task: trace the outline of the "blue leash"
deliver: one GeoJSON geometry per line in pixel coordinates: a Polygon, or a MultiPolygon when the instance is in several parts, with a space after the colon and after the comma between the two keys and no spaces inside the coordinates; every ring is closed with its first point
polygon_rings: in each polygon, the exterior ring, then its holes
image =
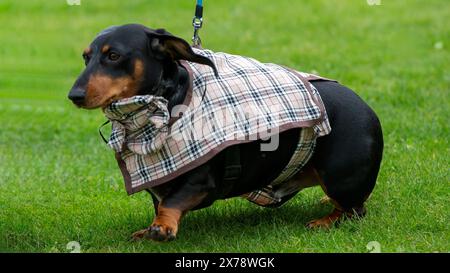
{"type": "Polygon", "coordinates": [[[201,47],[201,40],[198,33],[203,24],[203,0],[197,0],[196,8],[195,11],[195,15],[193,19],[192,24],[194,28],[194,34],[192,40],[194,48],[195,47],[201,47]]]}

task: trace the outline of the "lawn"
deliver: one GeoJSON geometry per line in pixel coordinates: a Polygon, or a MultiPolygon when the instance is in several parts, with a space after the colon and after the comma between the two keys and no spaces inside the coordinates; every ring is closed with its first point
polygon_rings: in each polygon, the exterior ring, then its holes
{"type": "Polygon", "coordinates": [[[450,4],[441,0],[418,1],[381,0],[381,5],[368,5],[366,0],[333,1],[329,0],[254,0],[250,1],[226,0],[205,1],[205,26],[201,33],[205,48],[254,57],[262,61],[283,64],[305,72],[314,71],[323,76],[336,79],[355,90],[378,114],[383,126],[385,145],[384,157],[377,185],[367,204],[368,215],[359,221],[348,221],[333,230],[310,231],[304,227],[306,222],[329,212],[332,207],[318,203],[323,194],[319,188],[305,190],[280,209],[263,209],[241,199],[218,201],[212,207],[191,213],[182,222],[178,240],[165,244],[148,241],[128,242],[130,234],[147,226],[153,218],[152,202],[146,192],[128,196],[112,153],[103,143],[96,130],[105,119],[100,111],[85,111],[74,108],[66,98],[69,89],[83,67],[81,52],[98,32],[110,25],[137,22],[153,27],[163,27],[187,40],[192,36],[191,22],[195,1],[110,0],[106,1],[81,0],[81,6],[68,6],[65,0],[39,1],[1,0],[0,8],[0,252],[69,252],[66,245],[72,241],[79,242],[82,252],[368,252],[367,243],[379,244],[382,252],[450,252],[449,103],[450,75],[450,4]]]}

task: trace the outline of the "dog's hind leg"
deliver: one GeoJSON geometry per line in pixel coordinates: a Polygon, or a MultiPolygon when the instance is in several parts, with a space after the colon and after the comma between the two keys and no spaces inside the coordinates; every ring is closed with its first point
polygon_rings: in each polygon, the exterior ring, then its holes
{"type": "Polygon", "coordinates": [[[312,82],[319,92],[324,103],[332,130],[330,134],[317,139],[315,152],[311,160],[318,174],[322,188],[335,206],[335,210],[329,215],[309,223],[308,227],[329,227],[334,223],[346,217],[364,216],[366,212],[364,203],[371,193],[375,185],[380,167],[383,149],[383,139],[381,125],[374,111],[358,96],[351,90],[337,83],[331,82],[319,82],[312,82]]]}
{"type": "MultiPolygon", "coordinates": [[[[316,174],[314,177],[325,193],[326,195],[320,201],[321,204],[326,204],[330,203],[335,206],[333,210],[330,214],[318,219],[313,220],[307,223],[307,228],[331,228],[334,224],[338,224],[342,220],[346,218],[348,219],[356,217],[362,218],[361,217],[365,216],[366,210],[364,206],[364,201],[367,199],[368,195],[362,196],[359,187],[353,191],[350,189],[341,189],[341,187],[326,187],[331,185],[330,184],[329,178],[325,184],[323,179],[315,168],[311,168],[311,172],[316,174]],[[338,197],[341,203],[329,196],[335,196],[340,191],[344,192],[345,196],[343,197],[338,197]],[[361,199],[354,199],[355,201],[351,200],[350,195],[361,196],[361,199]],[[331,193],[329,192],[329,188],[331,188],[331,193]]],[[[355,177],[350,176],[349,179],[360,179],[356,175],[355,177]]],[[[343,184],[343,181],[331,181],[338,183],[343,184]]]]}
{"type": "MultiPolygon", "coordinates": [[[[339,205],[335,205],[335,207],[332,212],[324,217],[317,219],[311,221],[307,223],[307,227],[312,229],[317,228],[323,228],[330,229],[334,224],[338,224],[341,221],[347,218],[348,219],[355,218],[353,217],[361,218],[365,215],[366,211],[365,206],[356,207],[351,210],[343,210],[339,205]]],[[[331,199],[329,199],[331,203],[336,204],[336,202],[331,199]]]]}

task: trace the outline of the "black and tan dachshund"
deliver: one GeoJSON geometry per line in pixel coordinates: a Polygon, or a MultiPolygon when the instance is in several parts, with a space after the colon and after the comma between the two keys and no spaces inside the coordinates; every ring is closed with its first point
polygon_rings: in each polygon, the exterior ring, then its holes
{"type": "MultiPolygon", "coordinates": [[[[104,108],[114,101],[138,95],[156,95],[165,97],[169,102],[169,111],[174,106],[182,103],[190,82],[189,74],[179,61],[184,60],[213,66],[212,61],[195,53],[187,42],[161,29],[155,30],[136,24],[130,24],[121,26],[108,28],[99,35],[83,53],[86,67],[74,84],[68,96],[75,105],[84,109],[104,108]],[[152,94],[153,90],[158,90],[159,94],[152,94]]],[[[329,135],[318,138],[314,154],[307,165],[295,178],[302,188],[320,185],[336,208],[328,216],[307,223],[309,227],[328,227],[346,217],[365,215],[364,203],[374,188],[382,159],[383,139],[380,122],[373,110],[357,95],[351,90],[335,82],[318,80],[311,83],[317,88],[324,103],[332,129],[329,135]]],[[[278,150],[263,153],[260,148],[261,140],[230,147],[218,154],[209,161],[169,182],[148,190],[153,198],[156,215],[150,227],[132,234],[135,239],[146,238],[162,241],[174,239],[178,231],[180,220],[188,211],[210,206],[216,200],[238,196],[264,187],[272,182],[288,163],[297,145],[300,129],[290,129],[280,134],[278,150]],[[239,149],[242,171],[240,178],[231,185],[223,181],[225,160],[224,155],[227,149],[239,149]]],[[[285,197],[283,203],[296,194],[285,197]]]]}

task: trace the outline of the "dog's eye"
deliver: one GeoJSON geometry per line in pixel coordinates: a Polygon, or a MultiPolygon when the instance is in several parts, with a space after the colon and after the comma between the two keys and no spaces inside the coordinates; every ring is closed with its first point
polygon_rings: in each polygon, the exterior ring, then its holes
{"type": "Polygon", "coordinates": [[[118,53],[114,52],[110,52],[108,55],[108,59],[112,61],[117,61],[120,57],[120,55],[118,53]]]}

